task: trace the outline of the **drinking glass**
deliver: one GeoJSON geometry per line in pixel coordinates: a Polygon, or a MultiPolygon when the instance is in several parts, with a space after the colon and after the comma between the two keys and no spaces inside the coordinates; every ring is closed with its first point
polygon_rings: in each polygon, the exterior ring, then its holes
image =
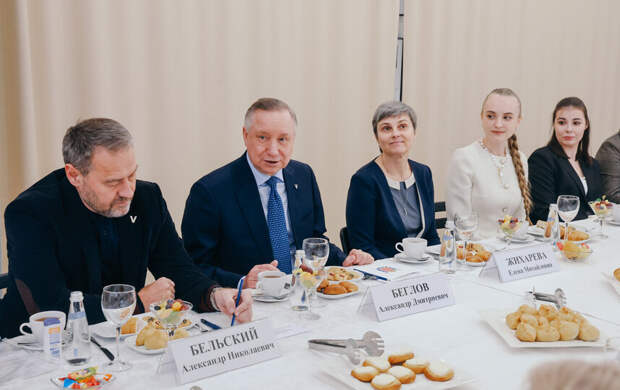
{"type": "Polygon", "coordinates": [[[608,237],[604,232],[605,219],[612,213],[613,204],[603,199],[604,200],[590,201],[589,204],[590,207],[594,213],[600,224],[600,232],[598,236],[606,240],[608,237]]]}
{"type": "Polygon", "coordinates": [[[464,254],[463,259],[458,259],[457,255],[457,261],[462,264],[466,262],[466,258],[468,243],[473,237],[474,232],[478,229],[478,217],[477,213],[472,213],[467,215],[456,215],[455,224],[459,237],[464,240],[464,254]]]}
{"type": "MultiPolygon", "coordinates": [[[[304,252],[304,264],[312,270],[319,278],[319,282],[321,281],[324,275],[324,267],[328,259],[329,253],[329,241],[323,238],[305,238],[302,243],[302,249],[304,252]]],[[[313,302],[313,306],[318,307],[325,307],[326,303],[319,300],[316,294],[316,290],[313,290],[308,297],[313,302]]]]}
{"type": "Polygon", "coordinates": [[[112,361],[105,364],[102,367],[107,370],[112,371],[124,371],[131,368],[133,364],[121,360],[120,355],[120,340],[121,326],[127,322],[133,314],[136,303],[136,294],[134,286],[123,284],[113,284],[104,287],[101,299],[101,305],[104,316],[110,322],[116,326],[116,358],[112,361]]]}
{"type": "Polygon", "coordinates": [[[571,195],[559,195],[557,199],[557,205],[558,213],[564,222],[565,228],[564,236],[564,240],[568,240],[568,225],[575,217],[579,211],[580,203],[579,197],[571,195]]]}

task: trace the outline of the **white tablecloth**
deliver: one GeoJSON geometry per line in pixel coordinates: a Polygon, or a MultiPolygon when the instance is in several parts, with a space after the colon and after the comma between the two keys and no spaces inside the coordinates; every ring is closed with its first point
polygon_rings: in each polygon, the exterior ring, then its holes
{"type": "MultiPolygon", "coordinates": [[[[357,310],[364,293],[344,299],[327,301],[326,306],[317,310],[321,315],[321,319],[314,321],[303,320],[289,308],[289,302],[269,303],[256,302],[254,306],[254,318],[270,317],[276,327],[294,323],[310,331],[280,340],[277,343],[283,357],[202,380],[191,384],[176,386],[172,365],[156,375],[159,356],[148,356],[137,353],[123,345],[121,349],[122,357],[135,365],[130,371],[117,374],[118,379],[110,389],[187,389],[196,385],[204,389],[333,389],[347,388],[342,384],[326,374],[318,356],[307,348],[307,340],[313,338],[357,338],[370,329],[380,333],[386,341],[387,346],[409,345],[420,355],[442,358],[456,370],[465,370],[476,378],[476,382],[459,388],[466,389],[521,389],[529,369],[543,362],[570,358],[591,361],[616,358],[617,351],[606,351],[601,348],[565,348],[521,349],[510,348],[480,317],[479,311],[501,309],[514,310],[525,301],[525,292],[535,287],[537,291],[551,293],[559,286],[565,291],[568,301],[567,306],[586,314],[589,320],[609,337],[620,337],[620,297],[601,273],[611,275],[613,269],[620,267],[620,227],[607,226],[610,239],[603,241],[594,240],[589,243],[595,252],[586,263],[569,263],[559,260],[559,272],[502,284],[497,278],[478,277],[479,269],[466,267],[450,279],[456,298],[456,305],[392,320],[380,323],[357,310]]],[[[56,370],[30,378],[0,384],[0,388],[50,388],[49,377],[65,375],[70,369],[61,365],[56,370]]],[[[221,325],[228,322],[221,313],[197,314],[221,325]]],[[[428,273],[436,271],[437,262],[432,261],[423,265],[406,265],[428,273]]],[[[94,347],[93,364],[106,362],[102,353],[94,347]]],[[[0,347],[0,363],[11,347],[3,343],[0,347]]],[[[362,289],[380,282],[374,281],[363,281],[362,289]]],[[[113,340],[105,340],[105,344],[114,352],[113,340]]],[[[418,385],[408,385],[404,388],[418,388],[424,383],[420,380],[418,385]]]]}

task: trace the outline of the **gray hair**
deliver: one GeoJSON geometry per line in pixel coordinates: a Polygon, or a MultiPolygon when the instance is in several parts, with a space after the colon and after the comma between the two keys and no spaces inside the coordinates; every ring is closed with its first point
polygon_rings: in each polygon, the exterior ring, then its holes
{"type": "Polygon", "coordinates": [[[297,125],[297,117],[295,113],[288,104],[281,100],[274,98],[263,97],[254,102],[247,110],[244,119],[244,125],[245,129],[249,131],[252,124],[253,117],[253,113],[258,110],[269,111],[276,111],[287,110],[296,125],[297,125]]]}
{"type": "Polygon", "coordinates": [[[71,164],[76,168],[84,175],[88,174],[91,163],[92,155],[96,147],[99,146],[111,151],[117,151],[133,145],[133,139],[128,130],[115,120],[104,118],[94,118],[81,121],[67,130],[62,142],[62,151],[65,164],[71,164]]]}
{"type": "Polygon", "coordinates": [[[378,106],[373,116],[372,123],[374,135],[377,136],[377,126],[380,121],[386,118],[397,116],[403,114],[407,114],[411,120],[414,130],[417,129],[417,116],[414,110],[408,105],[398,101],[389,101],[391,102],[386,102],[378,106]]]}

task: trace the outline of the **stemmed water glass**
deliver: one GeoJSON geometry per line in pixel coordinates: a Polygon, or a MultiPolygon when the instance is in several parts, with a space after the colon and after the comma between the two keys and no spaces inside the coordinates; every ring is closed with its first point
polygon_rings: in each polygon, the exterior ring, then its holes
{"type": "Polygon", "coordinates": [[[474,232],[478,229],[478,217],[477,213],[472,213],[465,215],[456,215],[455,224],[459,237],[464,240],[464,254],[463,259],[457,259],[459,263],[465,263],[466,259],[468,243],[472,240],[474,232]]]}
{"type": "Polygon", "coordinates": [[[123,284],[113,284],[104,287],[101,299],[101,305],[104,316],[110,322],[116,326],[116,359],[103,365],[104,368],[110,371],[124,371],[131,368],[133,364],[120,360],[120,340],[121,326],[127,322],[132,317],[136,303],[136,294],[134,286],[123,284]]]}
{"type": "Polygon", "coordinates": [[[316,295],[316,291],[314,287],[321,282],[324,273],[323,269],[327,261],[329,254],[329,243],[326,239],[320,238],[307,238],[303,240],[302,247],[304,253],[303,264],[313,272],[311,277],[307,274],[302,274],[301,282],[304,288],[306,288],[306,295],[309,299],[309,307],[308,312],[303,313],[302,317],[309,319],[317,319],[321,316],[315,313],[312,313],[312,306],[321,306],[314,303],[313,305],[311,297],[316,295]],[[313,286],[311,286],[311,282],[315,282],[313,286]],[[308,286],[312,287],[309,290],[308,286]]]}
{"type": "Polygon", "coordinates": [[[568,239],[568,224],[575,218],[578,213],[580,205],[579,197],[571,195],[559,195],[557,199],[557,205],[558,213],[564,222],[565,227],[564,234],[564,240],[567,241],[568,239]]]}

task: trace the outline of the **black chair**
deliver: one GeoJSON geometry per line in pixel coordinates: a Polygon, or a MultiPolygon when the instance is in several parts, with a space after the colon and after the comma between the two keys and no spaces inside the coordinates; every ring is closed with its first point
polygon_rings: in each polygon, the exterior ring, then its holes
{"type": "Polygon", "coordinates": [[[441,201],[439,202],[435,202],[434,206],[436,227],[437,229],[441,229],[445,228],[446,220],[447,222],[447,218],[446,216],[437,218],[437,213],[444,213],[445,216],[446,207],[445,202],[446,201],[441,201]]]}
{"type": "Polygon", "coordinates": [[[340,239],[342,247],[343,252],[346,254],[350,253],[351,247],[349,240],[347,227],[344,227],[340,229],[340,239]]]}

